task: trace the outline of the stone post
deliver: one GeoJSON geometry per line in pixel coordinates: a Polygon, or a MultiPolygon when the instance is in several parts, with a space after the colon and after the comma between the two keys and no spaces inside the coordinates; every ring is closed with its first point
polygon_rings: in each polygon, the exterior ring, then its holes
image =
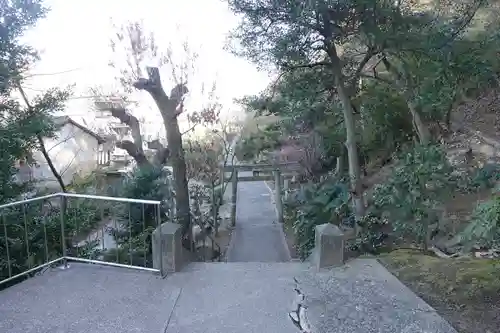
{"type": "Polygon", "coordinates": [[[237,198],[238,178],[238,170],[235,168],[233,168],[232,177],[232,182],[231,203],[231,226],[234,227],[236,223],[237,203],[237,198]]]}
{"type": "Polygon", "coordinates": [[[182,244],[182,228],[180,224],[167,222],[162,224],[153,231],[152,238],[153,268],[160,270],[161,276],[165,276],[169,273],[173,272],[177,272],[181,270],[185,261],[182,244]]]}
{"type": "Polygon", "coordinates": [[[280,169],[275,171],[273,171],[274,175],[274,188],[275,202],[277,213],[277,218],[279,223],[283,223],[284,221],[283,211],[282,190],[282,178],[280,169]]]}
{"type": "Polygon", "coordinates": [[[314,265],[318,269],[339,266],[344,264],[344,234],[339,228],[339,227],[330,223],[319,225],[315,227],[315,246],[313,260],[314,265]]]}

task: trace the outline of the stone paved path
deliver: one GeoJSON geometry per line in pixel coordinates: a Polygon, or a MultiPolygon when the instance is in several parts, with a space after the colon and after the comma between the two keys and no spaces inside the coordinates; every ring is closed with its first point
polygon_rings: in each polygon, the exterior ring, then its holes
{"type": "MultiPolygon", "coordinates": [[[[236,224],[231,240],[227,255],[227,262],[281,262],[290,261],[290,254],[285,242],[282,226],[277,221],[276,211],[272,199],[272,195],[269,189],[264,182],[239,182],[238,186],[236,224]]],[[[251,176],[252,172],[241,172],[241,176],[251,176]]]]}

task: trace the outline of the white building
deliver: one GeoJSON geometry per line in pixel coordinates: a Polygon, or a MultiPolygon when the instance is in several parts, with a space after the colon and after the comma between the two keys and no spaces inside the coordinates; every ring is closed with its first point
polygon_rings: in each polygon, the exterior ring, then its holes
{"type": "MultiPolygon", "coordinates": [[[[76,122],[66,115],[61,117],[56,117],[55,122],[58,127],[55,138],[43,138],[44,144],[53,164],[61,176],[65,184],[70,184],[76,175],[83,176],[89,175],[101,165],[106,165],[109,161],[110,153],[106,151],[104,146],[105,140],[100,136],[84,126],[76,122]]],[[[33,151],[33,165],[29,166],[23,161],[20,161],[18,179],[24,182],[30,180],[34,180],[38,182],[40,187],[54,188],[59,187],[58,183],[41,151],[33,151]]]]}

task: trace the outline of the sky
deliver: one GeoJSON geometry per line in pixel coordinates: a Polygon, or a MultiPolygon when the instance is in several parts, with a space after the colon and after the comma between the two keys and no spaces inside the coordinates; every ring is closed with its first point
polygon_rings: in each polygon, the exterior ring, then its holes
{"type": "MultiPolygon", "coordinates": [[[[78,120],[95,127],[96,121],[91,106],[88,91],[90,87],[101,86],[105,88],[116,87],[116,72],[108,66],[110,61],[123,61],[123,57],[111,51],[109,42],[115,31],[112,25],[119,26],[127,22],[143,20],[146,31],[154,33],[160,51],[165,51],[170,44],[177,61],[181,63],[183,54],[182,43],[187,41],[191,49],[198,54],[194,73],[189,80],[190,94],[187,105],[188,110],[201,109],[207,102],[207,97],[200,93],[203,84],[209,88],[215,80],[217,87],[217,95],[223,106],[223,113],[230,118],[243,112],[233,103],[233,99],[249,94],[254,94],[264,89],[270,81],[269,74],[258,71],[256,67],[245,60],[237,57],[224,50],[227,34],[238,24],[238,18],[230,12],[223,0],[216,0],[70,0],[46,0],[52,11],[33,29],[26,34],[26,41],[40,51],[42,59],[32,70],[32,76],[26,84],[26,90],[33,95],[51,87],[74,85],[72,97],[65,113],[78,120]]],[[[131,97],[141,105],[132,111],[136,116],[145,118],[146,123],[144,131],[150,133],[163,132],[160,116],[147,92],[137,92],[131,97]]],[[[169,92],[173,84],[169,79],[169,69],[165,68],[161,72],[165,89],[169,92]]]]}

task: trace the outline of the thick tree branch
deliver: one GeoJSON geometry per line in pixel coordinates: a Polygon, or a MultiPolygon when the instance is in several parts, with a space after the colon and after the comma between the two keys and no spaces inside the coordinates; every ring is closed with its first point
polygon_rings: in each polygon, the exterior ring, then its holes
{"type": "Polygon", "coordinates": [[[175,107],[176,111],[179,110],[180,112],[175,114],[177,115],[181,112],[182,112],[183,106],[183,100],[185,95],[189,92],[187,87],[185,83],[181,83],[179,84],[178,84],[171,90],[170,95],[170,100],[172,104],[172,107],[175,107]]]}
{"type": "Polygon", "coordinates": [[[154,161],[155,165],[163,165],[167,163],[168,159],[170,156],[170,150],[167,148],[165,147],[158,150],[154,158],[154,161]]]}
{"type": "Polygon", "coordinates": [[[130,114],[123,108],[119,108],[111,107],[106,110],[110,111],[112,116],[120,120],[124,124],[128,125],[131,131],[131,135],[137,148],[136,149],[138,152],[144,154],[143,149],[143,144],[142,137],[139,120],[134,116],[130,114]]]}
{"type": "Polygon", "coordinates": [[[293,70],[301,68],[313,68],[323,66],[328,66],[332,64],[330,62],[322,61],[323,62],[318,62],[306,64],[294,65],[290,65],[286,63],[282,66],[287,70],[293,70]]]}
{"type": "Polygon", "coordinates": [[[157,150],[163,149],[165,147],[160,143],[161,142],[157,139],[154,140],[147,143],[148,147],[148,149],[152,149],[157,150]]]}
{"type": "Polygon", "coordinates": [[[152,94],[165,95],[164,97],[167,97],[162,86],[158,67],[147,67],[147,72],[149,79],[144,78],[140,78],[132,85],[137,89],[146,91],[152,94]]]}
{"type": "Polygon", "coordinates": [[[154,158],[154,164],[159,165],[164,165],[167,161],[170,155],[170,150],[162,145],[159,140],[155,140],[148,142],[148,148],[156,150],[156,154],[154,158]]]}
{"type": "Polygon", "coordinates": [[[96,102],[98,108],[102,110],[109,111],[113,117],[118,119],[122,123],[128,126],[130,130],[133,141],[127,140],[120,141],[116,143],[116,147],[126,150],[129,155],[136,161],[138,165],[145,165],[149,163],[143,149],[143,142],[139,119],[127,112],[127,110],[123,107],[117,107],[112,105],[112,103],[104,102],[96,102]]]}
{"type": "MultiPolygon", "coordinates": [[[[359,63],[350,79],[350,84],[346,87],[349,92],[350,96],[354,96],[356,89],[356,85],[365,67],[372,58],[380,51],[375,47],[368,47],[368,48],[363,58],[359,63]]],[[[301,68],[314,68],[324,66],[332,66],[331,62],[327,61],[321,61],[319,62],[311,63],[307,64],[293,65],[293,66],[286,63],[282,66],[288,71],[290,71],[301,68]]],[[[286,71],[279,76],[277,82],[286,71]]],[[[327,91],[332,88],[326,88],[327,91]]],[[[274,90],[273,93],[274,96],[274,90]]]]}
{"type": "Polygon", "coordinates": [[[142,149],[138,149],[138,146],[133,142],[128,140],[124,140],[116,143],[116,147],[125,150],[130,156],[134,158],[138,165],[145,165],[149,164],[149,162],[146,157],[142,149]]]}
{"type": "Polygon", "coordinates": [[[373,79],[384,83],[389,85],[393,85],[394,83],[394,82],[388,79],[383,78],[378,75],[375,75],[361,74],[360,77],[365,78],[373,79]]]}
{"type": "Polygon", "coordinates": [[[378,52],[376,48],[374,47],[368,47],[368,49],[364,57],[358,65],[356,70],[351,78],[351,82],[348,88],[350,95],[353,96],[355,95],[356,87],[357,84],[359,79],[360,78],[365,67],[368,63],[378,52]]]}
{"type": "Polygon", "coordinates": [[[177,116],[181,112],[177,112],[179,106],[182,103],[184,95],[188,93],[188,89],[184,83],[178,84],[171,90],[170,97],[168,97],[163,88],[161,83],[161,79],[158,67],[147,67],[148,78],[141,78],[134,83],[134,87],[138,89],[147,91],[152,97],[159,109],[164,121],[169,121],[177,116]]]}

